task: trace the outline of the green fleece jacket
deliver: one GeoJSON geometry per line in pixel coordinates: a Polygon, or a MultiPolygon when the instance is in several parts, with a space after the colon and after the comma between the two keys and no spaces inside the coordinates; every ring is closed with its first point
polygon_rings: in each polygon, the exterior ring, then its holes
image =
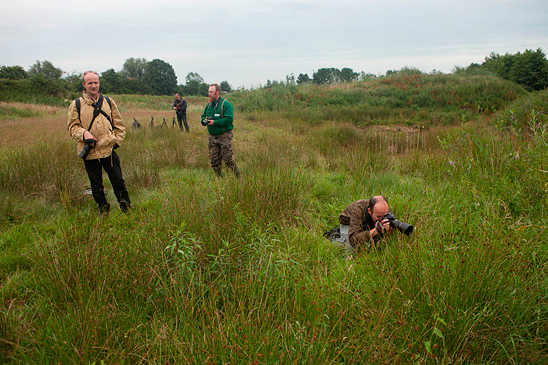
{"type": "Polygon", "coordinates": [[[201,118],[202,123],[206,117],[214,120],[214,124],[206,126],[210,135],[219,135],[223,133],[234,129],[233,122],[233,106],[229,101],[224,99],[220,97],[216,102],[207,104],[201,118]]]}

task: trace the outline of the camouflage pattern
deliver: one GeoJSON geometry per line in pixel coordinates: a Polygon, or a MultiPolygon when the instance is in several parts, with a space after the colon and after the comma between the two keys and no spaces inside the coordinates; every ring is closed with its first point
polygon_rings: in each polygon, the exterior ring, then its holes
{"type": "Polygon", "coordinates": [[[222,176],[222,161],[224,161],[226,166],[234,172],[239,179],[240,173],[233,157],[233,149],[232,147],[233,131],[228,131],[218,135],[209,135],[209,154],[212,168],[217,176],[222,176]]]}

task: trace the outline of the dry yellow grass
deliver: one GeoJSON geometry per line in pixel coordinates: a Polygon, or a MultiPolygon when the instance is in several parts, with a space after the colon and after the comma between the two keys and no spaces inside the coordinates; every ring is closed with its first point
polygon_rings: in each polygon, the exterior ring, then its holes
{"type": "MultiPolygon", "coordinates": [[[[0,102],[0,107],[32,111],[38,113],[38,116],[23,118],[14,118],[0,119],[0,148],[15,148],[39,142],[53,143],[57,140],[65,138],[70,138],[66,129],[68,107],[62,107],[22,103],[10,102],[0,102]]],[[[170,109],[170,105],[166,105],[166,111],[135,109],[124,110],[124,105],[118,105],[122,111],[122,117],[128,129],[131,125],[135,117],[142,126],[148,128],[152,115],[154,119],[155,126],[161,126],[164,117],[169,128],[172,126],[173,117],[175,117],[175,113],[170,109]]],[[[201,114],[205,105],[192,104],[188,107],[187,120],[191,128],[198,127],[201,114]]]]}

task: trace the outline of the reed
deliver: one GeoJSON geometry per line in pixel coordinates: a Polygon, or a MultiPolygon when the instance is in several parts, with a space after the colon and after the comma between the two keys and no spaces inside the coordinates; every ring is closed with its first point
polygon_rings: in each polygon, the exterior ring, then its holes
{"type": "MultiPolygon", "coordinates": [[[[288,88],[272,100],[265,90],[243,96],[229,95],[237,109],[241,100],[246,111],[236,112],[234,151],[243,176],[240,181],[228,174],[222,179],[215,179],[207,157],[207,132],[198,124],[199,106],[194,106],[190,135],[168,127],[128,132],[125,144],[118,150],[134,207],[127,215],[114,209],[106,220],[99,217],[91,197],[80,193],[89,184],[73,143],[61,128],[55,143],[27,143],[17,148],[2,147],[0,157],[0,360],[9,363],[402,363],[546,363],[547,319],[547,167],[546,119],[540,114],[519,123],[523,128],[510,130],[493,126],[505,117],[450,112],[451,123],[416,125],[403,115],[401,124],[363,126],[345,118],[322,119],[321,113],[308,118],[290,105],[306,101],[305,90],[302,96],[288,88]],[[387,238],[377,249],[352,256],[323,238],[321,233],[337,225],[337,216],[349,202],[384,193],[397,217],[416,226],[411,237],[396,234],[387,238]],[[260,112],[259,103],[276,106],[269,112],[260,112]]],[[[151,108],[158,100],[136,102],[117,98],[127,123],[153,114],[171,116],[170,112],[151,108]]],[[[404,79],[358,87],[380,94],[383,87],[413,90],[429,84],[429,78],[410,76],[404,79]]],[[[334,117],[357,101],[354,95],[323,107],[334,117]]],[[[337,89],[310,87],[310,94],[355,92],[353,87],[337,89]]],[[[427,107],[416,107],[416,112],[432,113],[427,107]]],[[[115,200],[107,184],[109,200],[115,200]]]]}

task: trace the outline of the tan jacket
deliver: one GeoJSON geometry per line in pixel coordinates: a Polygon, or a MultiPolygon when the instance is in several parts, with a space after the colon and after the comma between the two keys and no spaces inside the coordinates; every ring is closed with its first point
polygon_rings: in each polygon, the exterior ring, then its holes
{"type": "MultiPolygon", "coordinates": [[[[125,125],[123,122],[122,117],[114,101],[111,99],[112,110],[105,98],[102,105],[102,110],[111,117],[112,125],[109,121],[103,114],[99,114],[94,121],[90,132],[97,140],[95,147],[91,149],[86,159],[88,160],[109,157],[115,145],[121,146],[124,140],[125,134],[125,125]]],[[[94,110],[93,101],[84,91],[80,100],[81,105],[80,118],[78,118],[78,112],[74,101],[71,102],[68,111],[68,116],[67,129],[69,133],[77,142],[77,151],[80,152],[84,146],[83,134],[88,129],[92,119],[94,110]]]]}
{"type": "Polygon", "coordinates": [[[370,231],[375,227],[375,223],[368,211],[369,205],[369,199],[365,200],[359,200],[352,203],[346,207],[339,217],[339,222],[344,225],[348,225],[349,229],[348,234],[350,243],[353,247],[374,245],[375,241],[373,237],[370,236],[370,231]]]}

